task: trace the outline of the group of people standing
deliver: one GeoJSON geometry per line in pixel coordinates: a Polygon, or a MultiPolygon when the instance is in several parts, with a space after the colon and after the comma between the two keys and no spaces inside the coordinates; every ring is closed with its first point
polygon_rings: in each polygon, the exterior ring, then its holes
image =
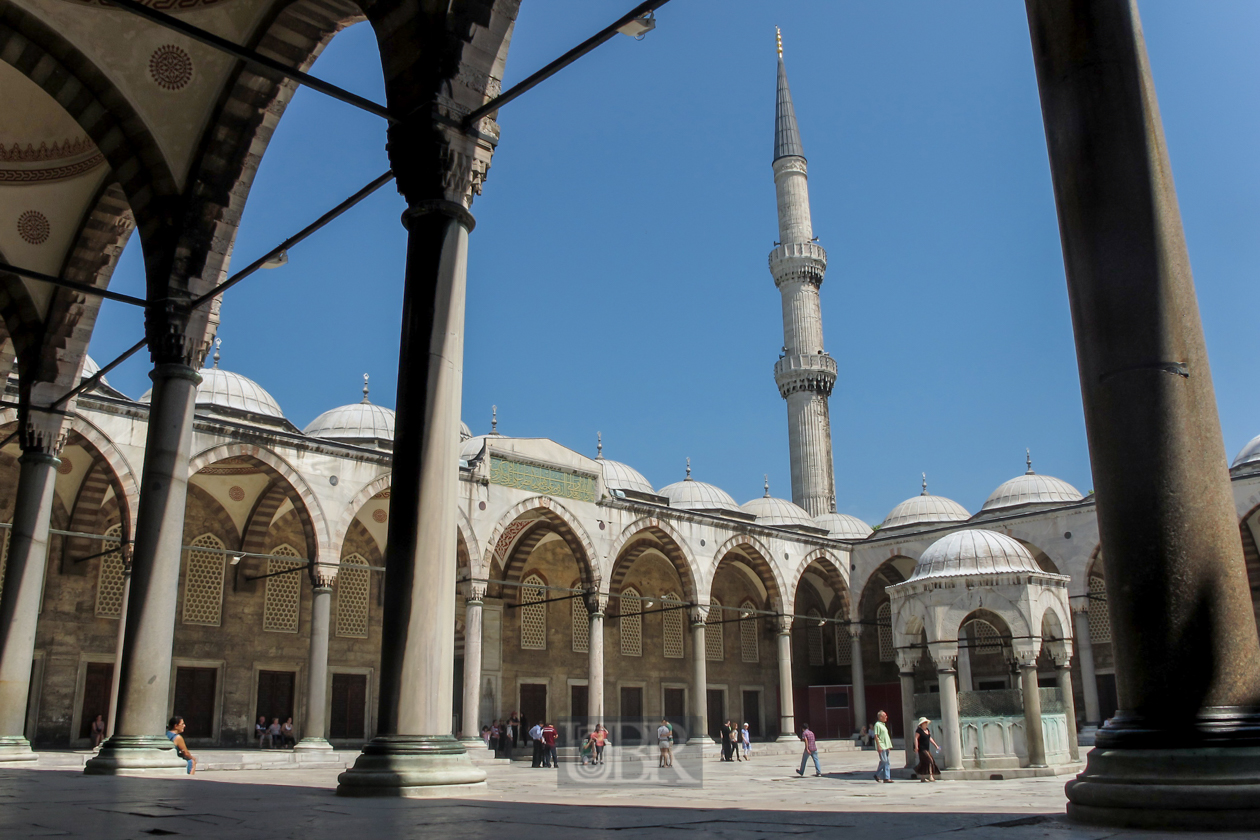
{"type": "Polygon", "coordinates": [[[735,725],[729,718],[721,726],[719,732],[719,741],[722,751],[722,761],[751,760],[751,736],[748,722],[743,723],[741,727],[735,725]]]}
{"type": "Polygon", "coordinates": [[[501,721],[496,719],[488,726],[483,725],[481,732],[482,737],[488,747],[494,750],[495,758],[511,758],[513,750],[517,745],[522,736],[523,719],[514,710],[509,718],[501,721]]]}

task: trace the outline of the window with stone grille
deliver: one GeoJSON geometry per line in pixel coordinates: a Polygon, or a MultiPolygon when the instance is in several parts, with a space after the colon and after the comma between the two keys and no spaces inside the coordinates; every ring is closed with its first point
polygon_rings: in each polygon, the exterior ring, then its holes
{"type": "Polygon", "coordinates": [[[293,633],[298,633],[302,582],[302,574],[298,571],[291,571],[286,574],[276,574],[284,571],[301,569],[306,565],[298,560],[285,560],[280,557],[300,557],[299,553],[286,543],[273,549],[268,553],[280,556],[269,558],[267,572],[270,576],[266,580],[263,625],[263,631],[293,633]]]}
{"type": "Polygon", "coordinates": [[[547,604],[535,603],[541,601],[546,597],[545,582],[539,575],[532,574],[523,581],[524,585],[520,591],[520,630],[521,634],[520,645],[522,649],[546,650],[547,622],[547,604]]]}
{"type": "Polygon", "coordinates": [[[364,557],[356,553],[343,558],[335,583],[337,598],[336,636],[351,638],[367,638],[369,625],[370,593],[370,572],[365,568],[355,568],[359,566],[367,567],[368,563],[364,557]]]}
{"type": "Polygon", "coordinates": [[[878,644],[879,660],[887,662],[894,661],[895,657],[893,634],[891,623],[891,603],[886,601],[879,606],[876,615],[878,635],[878,644]]]}
{"type": "Polygon", "coordinates": [[[823,634],[823,627],[818,623],[822,616],[817,609],[810,609],[808,614],[810,619],[807,628],[807,642],[808,664],[812,666],[820,666],[824,664],[823,634]]]}
{"type": "Polygon", "coordinates": [[[662,612],[663,638],[663,657],[668,658],[684,658],[684,612],[680,598],[675,593],[667,593],[662,600],[662,608],[672,608],[662,612]]]}
{"type": "Polygon", "coordinates": [[[1088,623],[1091,641],[1095,644],[1112,642],[1110,623],[1106,598],[1106,587],[1104,577],[1094,575],[1089,577],[1088,584],[1089,597],[1088,602],[1088,623]]]}
{"type": "Polygon", "coordinates": [[[706,619],[706,660],[711,661],[724,661],[724,635],[723,612],[720,601],[713,599],[706,619]]]}
{"type": "Polygon", "coordinates": [[[739,622],[741,646],[741,658],[743,662],[754,663],[759,661],[759,651],[757,625],[757,619],[754,613],[756,607],[752,602],[747,600],[740,606],[741,614],[747,613],[749,617],[743,619],[739,622]]]}
{"type": "Polygon", "coordinates": [[[121,617],[124,583],[123,562],[118,540],[121,535],[121,524],[115,524],[106,530],[105,536],[116,538],[102,542],[101,550],[109,552],[100,556],[100,562],[95,613],[97,617],[116,619],[121,617]]]}
{"type": "MultiPolygon", "coordinates": [[[[572,643],[572,651],[577,652],[589,652],[589,617],[584,598],[579,596],[571,599],[572,643]]],[[[575,594],[584,591],[576,586],[573,590],[575,594]]]]}
{"type": "Polygon", "coordinates": [[[837,655],[837,665],[852,665],[852,637],[850,633],[848,625],[842,624],[834,624],[834,631],[835,644],[837,655]]]}
{"type": "Polygon", "coordinates": [[[624,656],[642,656],[642,618],[641,614],[643,607],[640,594],[634,587],[629,587],[622,590],[623,596],[620,600],[619,618],[621,652],[624,656]]]}
{"type": "Polygon", "coordinates": [[[203,534],[192,541],[188,552],[183,609],[183,623],[196,625],[217,626],[221,625],[222,601],[226,557],[221,551],[225,547],[221,540],[211,534],[203,534]],[[197,548],[216,549],[220,551],[202,551],[197,548]]]}
{"type": "Polygon", "coordinates": [[[1001,637],[997,630],[992,625],[985,621],[976,620],[969,623],[972,633],[973,650],[977,655],[998,654],[1002,651],[1001,637]]]}

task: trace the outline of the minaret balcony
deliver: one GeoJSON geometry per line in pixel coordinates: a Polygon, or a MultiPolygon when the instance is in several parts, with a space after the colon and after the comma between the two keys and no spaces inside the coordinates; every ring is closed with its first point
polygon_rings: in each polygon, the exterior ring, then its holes
{"type": "Polygon", "coordinates": [[[814,241],[808,242],[791,242],[778,245],[770,252],[768,260],[771,273],[777,286],[789,281],[810,282],[817,286],[821,284],[827,265],[826,251],[814,241]]]}
{"type": "Polygon", "coordinates": [[[838,367],[834,358],[825,353],[813,354],[789,354],[780,358],[774,367],[775,380],[782,397],[786,399],[790,394],[802,391],[808,391],[830,396],[837,377],[838,367]]]}

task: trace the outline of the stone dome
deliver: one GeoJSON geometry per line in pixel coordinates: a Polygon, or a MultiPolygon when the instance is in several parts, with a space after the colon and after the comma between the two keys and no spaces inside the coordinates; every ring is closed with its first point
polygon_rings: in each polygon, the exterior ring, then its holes
{"type": "MultiPolygon", "coordinates": [[[[283,412],[274,398],[253,380],[239,374],[213,367],[199,370],[202,381],[197,389],[195,402],[197,406],[225,409],[231,412],[241,412],[284,420],[283,412]]],[[[140,397],[139,402],[148,404],[151,400],[152,388],[140,397]]]]}
{"type": "Polygon", "coordinates": [[[1012,538],[992,531],[980,529],[969,529],[954,532],[932,543],[919,559],[909,581],[938,577],[950,577],[974,574],[1026,573],[1038,573],[1042,571],[1027,548],[1012,538]]]}
{"type": "Polygon", "coordinates": [[[806,510],[789,501],[769,496],[768,480],[764,496],[752,500],[740,506],[744,512],[754,515],[758,524],[770,526],[784,526],[803,525],[816,528],[814,520],[806,510]]]}
{"type": "Polygon", "coordinates": [[[395,412],[388,408],[370,403],[365,398],[362,402],[334,408],[321,414],[304,429],[304,434],[314,437],[343,441],[394,441],[395,412]]]}
{"type": "Polygon", "coordinates": [[[966,521],[971,515],[964,507],[950,499],[932,495],[927,492],[926,479],[924,477],[922,493],[899,504],[890,512],[881,525],[881,529],[886,529],[966,521]]]}
{"type": "Polygon", "coordinates": [[[740,507],[730,495],[716,486],[703,482],[696,481],[690,477],[690,466],[688,462],[686,478],[682,481],[671,484],[661,489],[658,494],[668,499],[671,507],[687,510],[708,511],[716,510],[741,511],[740,507]]]}
{"type": "Polygon", "coordinates": [[[460,424],[460,439],[461,443],[468,440],[473,436],[470,427],[465,422],[461,421],[460,424]]]}
{"type": "Polygon", "coordinates": [[[1027,454],[1027,473],[1004,482],[992,493],[982,506],[981,512],[985,512],[1026,505],[1055,504],[1071,503],[1081,501],[1083,496],[1077,489],[1068,483],[1054,477],[1038,475],[1032,469],[1030,454],[1027,454]]]}
{"type": "MultiPolygon", "coordinates": [[[[80,381],[91,377],[100,371],[100,367],[89,355],[85,357],[82,371],[80,381]]],[[[99,384],[109,386],[108,378],[103,377],[99,380],[99,384]]]]}
{"type": "Polygon", "coordinates": [[[605,487],[610,490],[629,490],[651,494],[655,493],[653,487],[643,475],[631,467],[621,462],[601,458],[598,459],[601,465],[605,487]]]}
{"type": "Polygon", "coordinates": [[[816,526],[827,530],[829,538],[841,540],[859,540],[864,539],[873,533],[873,529],[868,524],[856,517],[835,512],[830,512],[814,518],[813,522],[816,526]]]}
{"type": "Polygon", "coordinates": [[[487,440],[492,439],[501,439],[505,437],[496,433],[472,436],[462,442],[459,456],[462,461],[470,461],[476,458],[481,452],[487,440]]]}
{"type": "Polygon", "coordinates": [[[1242,450],[1235,459],[1232,464],[1231,469],[1247,465],[1251,465],[1260,464],[1260,435],[1250,441],[1242,450]]]}

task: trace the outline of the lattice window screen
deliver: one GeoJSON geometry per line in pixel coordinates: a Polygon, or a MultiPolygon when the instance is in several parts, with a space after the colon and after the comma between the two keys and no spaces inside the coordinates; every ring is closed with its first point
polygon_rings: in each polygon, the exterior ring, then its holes
{"type": "Polygon", "coordinates": [[[352,554],[342,559],[340,568],[336,579],[337,603],[336,636],[351,638],[367,638],[369,625],[370,593],[370,572],[365,568],[361,570],[355,566],[368,566],[367,560],[359,554],[352,554]]]}
{"type": "MultiPolygon", "coordinates": [[[[757,618],[753,616],[739,621],[741,645],[741,658],[743,662],[754,663],[759,661],[759,651],[757,625],[757,618]]],[[[747,611],[751,612],[757,608],[751,601],[745,601],[741,606],[741,611],[747,611]]]]}
{"type": "Polygon", "coordinates": [[[852,639],[848,626],[843,624],[836,624],[834,627],[834,635],[837,654],[837,665],[852,665],[852,639]]]}
{"type": "Polygon", "coordinates": [[[711,661],[724,661],[724,626],[722,622],[724,617],[720,602],[713,598],[706,620],[706,660],[711,661]]]}
{"type": "Polygon", "coordinates": [[[534,603],[545,599],[545,582],[537,575],[531,575],[523,581],[524,585],[520,591],[520,604],[527,605],[519,608],[520,618],[521,640],[520,645],[522,649],[545,650],[547,630],[546,624],[547,614],[547,605],[534,603]]]}
{"type": "MultiPolygon", "coordinates": [[[[589,652],[589,617],[584,598],[580,597],[571,598],[572,650],[576,652],[589,652]]],[[[582,591],[579,587],[572,591],[577,594],[582,591]]]]}
{"type": "MultiPolygon", "coordinates": [[[[95,613],[97,617],[116,619],[121,618],[124,582],[122,553],[118,550],[120,542],[107,540],[102,543],[101,550],[110,551],[100,557],[100,562],[95,613]]],[[[115,524],[105,531],[105,537],[121,537],[121,524],[115,524]]]]}
{"type": "Polygon", "coordinates": [[[198,547],[221,550],[225,547],[221,540],[211,534],[203,534],[192,541],[188,554],[183,611],[183,623],[210,626],[221,626],[223,588],[226,558],[225,554],[209,551],[198,551],[198,547]]]}
{"type": "Polygon", "coordinates": [[[663,637],[663,654],[665,658],[684,658],[684,652],[684,610],[680,608],[682,603],[678,596],[673,593],[667,593],[662,600],[662,608],[676,607],[662,613],[663,637]]]}
{"type": "Polygon", "coordinates": [[[1110,623],[1106,598],[1106,587],[1104,579],[1100,576],[1095,575],[1089,577],[1088,624],[1092,643],[1110,643],[1112,640],[1110,623]]]}
{"type": "MultiPolygon", "coordinates": [[[[302,582],[302,575],[299,571],[286,574],[275,574],[291,569],[301,569],[305,564],[296,560],[290,561],[271,557],[268,562],[267,574],[276,575],[266,579],[263,627],[264,631],[298,633],[302,582]]],[[[300,556],[293,548],[286,544],[272,549],[269,554],[296,558],[300,556]]]]}
{"type": "Polygon", "coordinates": [[[810,622],[807,628],[807,645],[809,666],[820,666],[824,664],[823,636],[823,627],[818,624],[821,615],[815,608],[809,611],[810,622]]]}
{"type": "Polygon", "coordinates": [[[1001,637],[997,630],[986,621],[976,620],[969,623],[972,633],[974,652],[979,655],[997,654],[1002,652],[1001,637]]]}
{"type": "Polygon", "coordinates": [[[893,635],[893,630],[891,626],[891,608],[889,602],[884,602],[879,607],[876,613],[878,636],[879,661],[894,661],[895,657],[893,635]]]}
{"type": "Polygon", "coordinates": [[[623,598],[620,599],[620,618],[619,623],[622,655],[631,656],[642,656],[642,618],[640,614],[643,608],[639,592],[633,586],[622,590],[623,598]]]}

